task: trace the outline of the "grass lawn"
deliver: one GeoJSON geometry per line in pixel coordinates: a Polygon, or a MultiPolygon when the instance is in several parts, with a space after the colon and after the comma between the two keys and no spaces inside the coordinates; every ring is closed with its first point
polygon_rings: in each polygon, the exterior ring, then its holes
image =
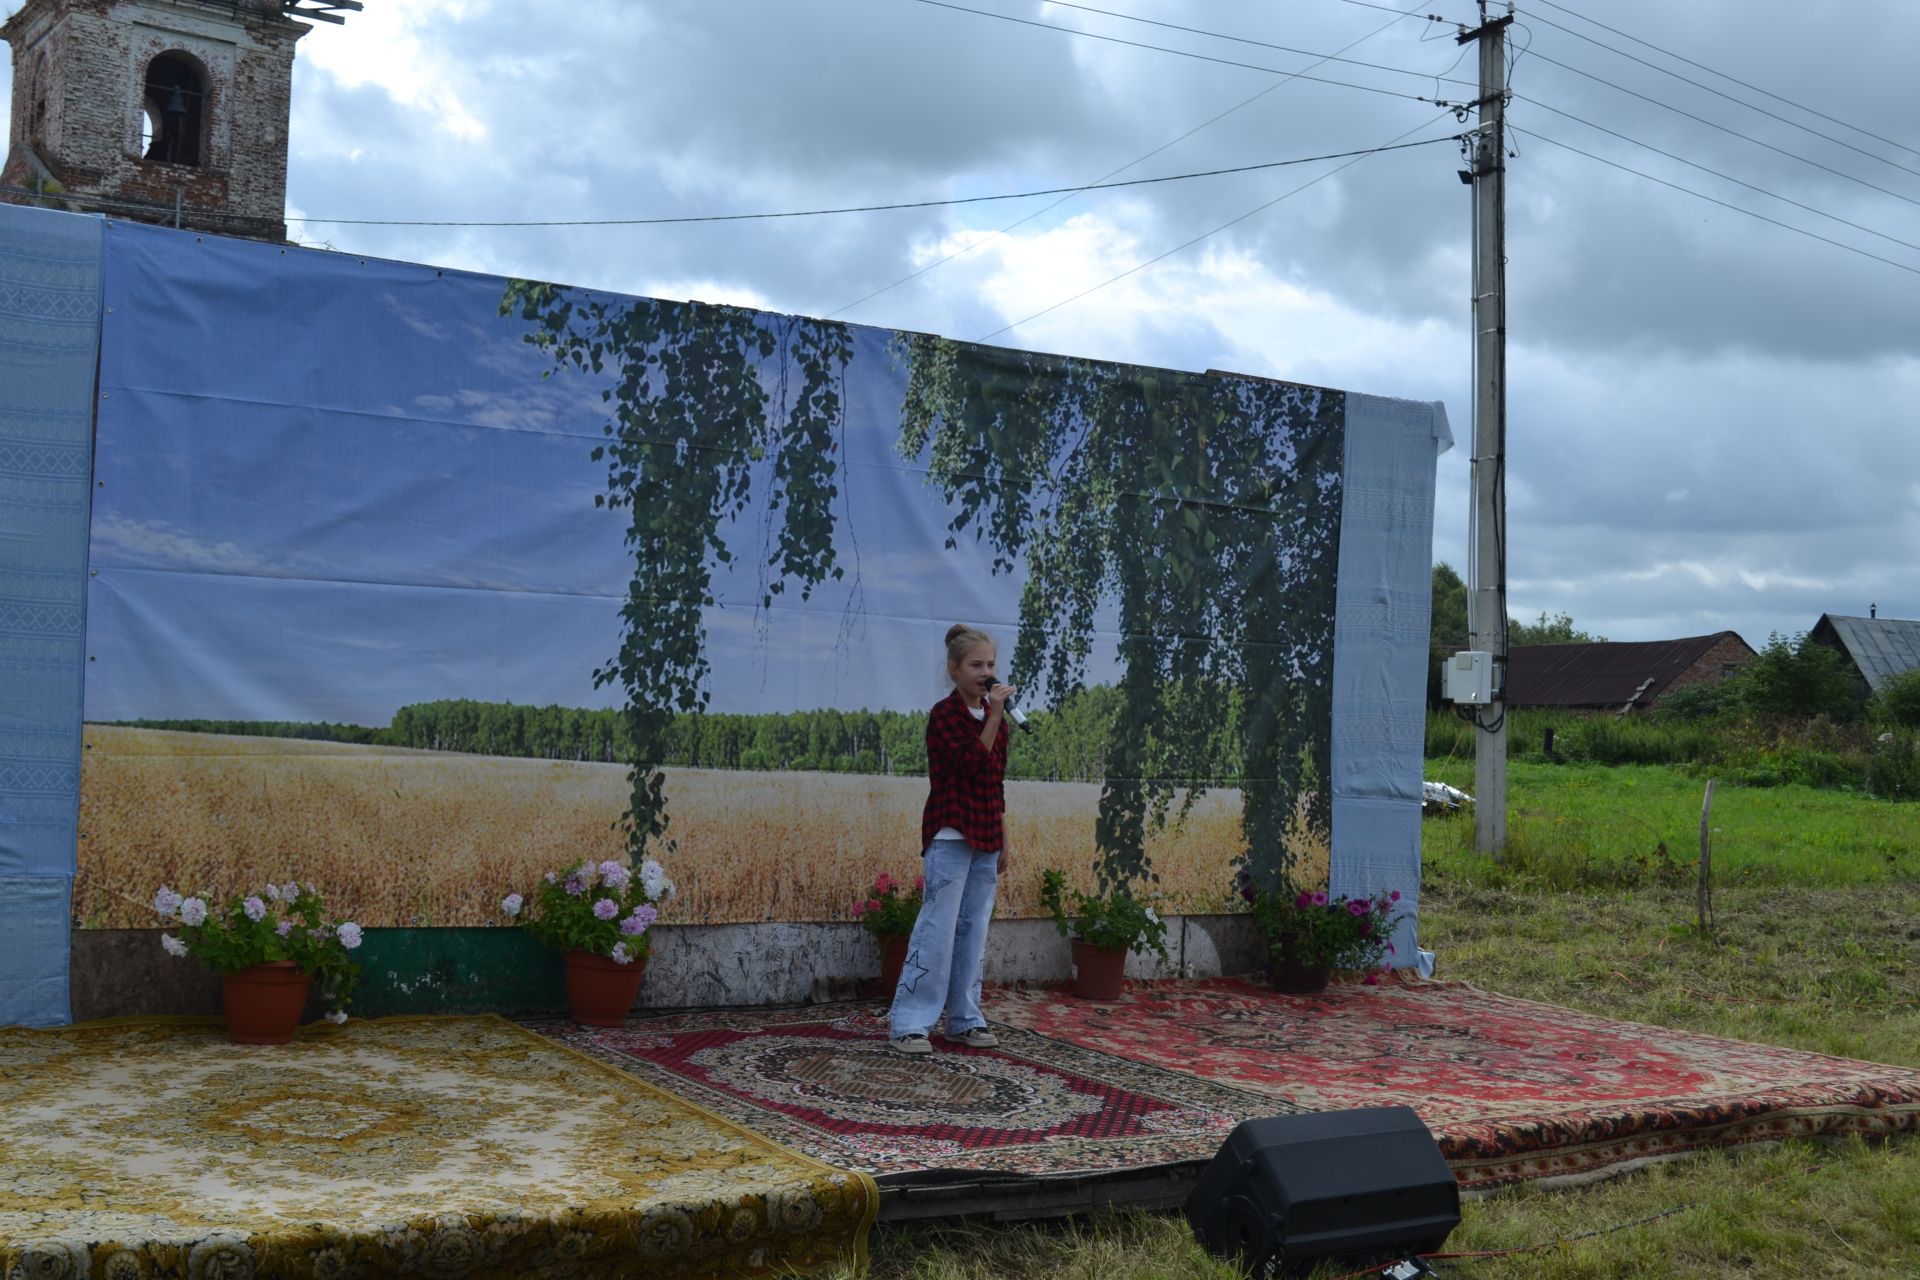
{"type": "MultiPolygon", "coordinates": [[[[1469,856],[1473,838],[1472,820],[1427,822],[1423,842],[1429,868],[1439,863],[1458,876],[1483,871],[1482,879],[1560,889],[1632,886],[1658,874],[1691,878],[1698,859],[1701,810],[1707,775],[1661,766],[1575,766],[1513,762],[1509,776],[1509,860],[1514,869],[1499,875],[1469,856]]],[[[1712,854],[1717,882],[1847,886],[1920,880],[1920,804],[1877,801],[1856,793],[1792,785],[1769,788],[1722,786],[1716,789],[1711,818],[1712,854]]],[[[1471,758],[1428,761],[1428,777],[1474,792],[1471,758]]]]}
{"type": "MultiPolygon", "coordinates": [[[[1718,790],[1714,812],[1716,934],[1704,939],[1693,928],[1701,779],[1656,767],[1584,768],[1516,764],[1512,780],[1512,855],[1497,865],[1471,854],[1471,820],[1429,820],[1421,938],[1439,954],[1440,977],[1619,1018],[1920,1068],[1920,808],[1795,787],[1718,790]]],[[[1439,1262],[1443,1275],[1474,1278],[1677,1277],[1920,1277],[1920,1140],[1880,1144],[1803,1142],[1679,1160],[1578,1189],[1512,1191],[1469,1201],[1448,1250],[1512,1254],[1439,1262]]],[[[1089,1280],[1224,1280],[1237,1274],[1196,1248],[1180,1215],[1118,1214],[1066,1222],[1011,1225],[956,1224],[875,1229],[873,1276],[925,1280],[1067,1277],[1089,1280]]],[[[1430,774],[1471,789],[1471,767],[1430,761],[1430,774]]]]}

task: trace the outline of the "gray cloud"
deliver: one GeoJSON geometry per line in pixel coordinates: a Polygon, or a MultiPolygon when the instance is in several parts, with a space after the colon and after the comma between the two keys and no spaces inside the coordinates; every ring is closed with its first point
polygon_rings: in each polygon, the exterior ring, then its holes
{"type": "MultiPolygon", "coordinates": [[[[297,69],[289,201],[300,213],[403,218],[620,218],[856,204],[1045,187],[1094,179],[1272,85],[1273,75],[1107,45],[900,0],[721,0],[586,6],[554,0],[375,0],[364,14],[304,39],[297,69]]],[[[1920,560],[1920,288],[1912,272],[1868,260],[1523,136],[1510,169],[1512,587],[1515,613],[1561,610],[1615,638],[1807,628],[1823,610],[1920,616],[1911,564],[1920,560]]],[[[1446,402],[1458,438],[1468,439],[1468,196],[1451,143],[1368,159],[1158,265],[996,340],[1177,367],[1221,367],[1446,402]]],[[[1512,116],[1517,126],[1919,269],[1920,253],[1791,208],[1548,112],[1541,102],[1832,213],[1920,245],[1920,172],[1907,173],[1621,59],[1549,25],[1572,26],[1654,62],[1662,56],[1543,4],[1522,14],[1512,116]],[[1885,195],[1714,131],[1550,63],[1587,70],[1889,189],[1885,195]]],[[[305,226],[302,237],[359,252],[623,290],[743,298],[813,315],[833,310],[950,250],[958,233],[1003,227],[1044,201],[803,220],[656,228],[485,229],[305,226]]],[[[846,314],[858,321],[974,338],[1249,211],[1331,167],[1323,165],[1083,196],[846,314]]],[[[1920,147],[1920,88],[1907,65],[1920,41],[1920,8],[1879,0],[1817,22],[1803,6],[1571,0],[1607,23],[1907,144],[1920,147]]],[[[1461,127],[1427,103],[1300,81],[1277,89],[1130,171],[1164,173],[1374,146],[1428,119],[1439,134],[1461,127]]],[[[1113,0],[1111,8],[1328,53],[1388,24],[1379,10],[1319,0],[1278,7],[1185,0],[1113,0]]],[[[1451,28],[1413,17],[1369,37],[1349,56],[1428,73],[1424,79],[1329,63],[1310,74],[1430,97],[1471,94],[1433,79],[1458,58],[1451,28]]],[[[1306,59],[1020,0],[967,0],[1007,14],[1286,69],[1306,59]]],[[[1442,461],[1435,554],[1464,561],[1466,449],[1442,461]]],[[[1917,172],[1920,156],[1730,84],[1712,82],[1917,172]]],[[[1418,8],[1468,22],[1473,4],[1441,0],[1418,8]]]]}

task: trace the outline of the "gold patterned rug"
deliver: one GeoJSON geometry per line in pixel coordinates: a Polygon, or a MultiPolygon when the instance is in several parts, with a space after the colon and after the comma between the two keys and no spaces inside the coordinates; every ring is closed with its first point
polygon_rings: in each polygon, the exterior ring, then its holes
{"type": "Polygon", "coordinates": [[[218,1019],[125,1020],[50,1030],[0,1029],[0,1277],[241,1280],[251,1277],[475,1277],[752,1276],[862,1263],[878,1196],[873,1181],[787,1150],[620,1071],[492,1016],[385,1019],[306,1027],[289,1047],[231,1046],[218,1019]]]}

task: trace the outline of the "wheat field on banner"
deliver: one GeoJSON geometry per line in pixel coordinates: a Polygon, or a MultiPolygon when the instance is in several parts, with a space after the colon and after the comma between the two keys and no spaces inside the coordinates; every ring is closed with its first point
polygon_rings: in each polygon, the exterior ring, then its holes
{"type": "MultiPolygon", "coordinates": [[[[388,747],[88,725],[86,729],[74,919],[85,927],[143,927],[159,923],[149,907],[157,885],[222,894],[292,877],[312,882],[340,912],[371,926],[470,926],[504,922],[496,904],[509,892],[529,893],[541,872],[621,852],[615,826],[629,790],[624,766],[431,752],[388,747]]],[[[851,903],[881,870],[909,880],[916,873],[925,779],[855,774],[668,769],[665,782],[675,850],[662,856],[680,891],[665,913],[667,923],[844,920],[851,903]]],[[[1051,866],[1091,888],[1098,783],[1008,782],[1010,864],[998,902],[1001,916],[1040,916],[1040,875],[1051,866]]],[[[1148,847],[1168,912],[1225,909],[1233,860],[1241,845],[1238,790],[1220,789],[1201,796],[1185,820],[1150,835],[1148,847]]],[[[1311,841],[1302,874],[1325,876],[1325,842],[1311,841]]]]}

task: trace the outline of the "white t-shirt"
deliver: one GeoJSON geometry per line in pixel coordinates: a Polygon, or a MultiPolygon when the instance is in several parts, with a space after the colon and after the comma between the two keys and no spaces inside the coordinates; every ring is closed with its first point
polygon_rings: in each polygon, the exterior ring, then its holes
{"type": "MultiPolygon", "coordinates": [[[[939,829],[934,835],[933,840],[965,840],[963,834],[952,826],[947,826],[939,829]]],[[[968,710],[975,720],[984,723],[988,713],[984,707],[969,706],[968,710]]]]}

